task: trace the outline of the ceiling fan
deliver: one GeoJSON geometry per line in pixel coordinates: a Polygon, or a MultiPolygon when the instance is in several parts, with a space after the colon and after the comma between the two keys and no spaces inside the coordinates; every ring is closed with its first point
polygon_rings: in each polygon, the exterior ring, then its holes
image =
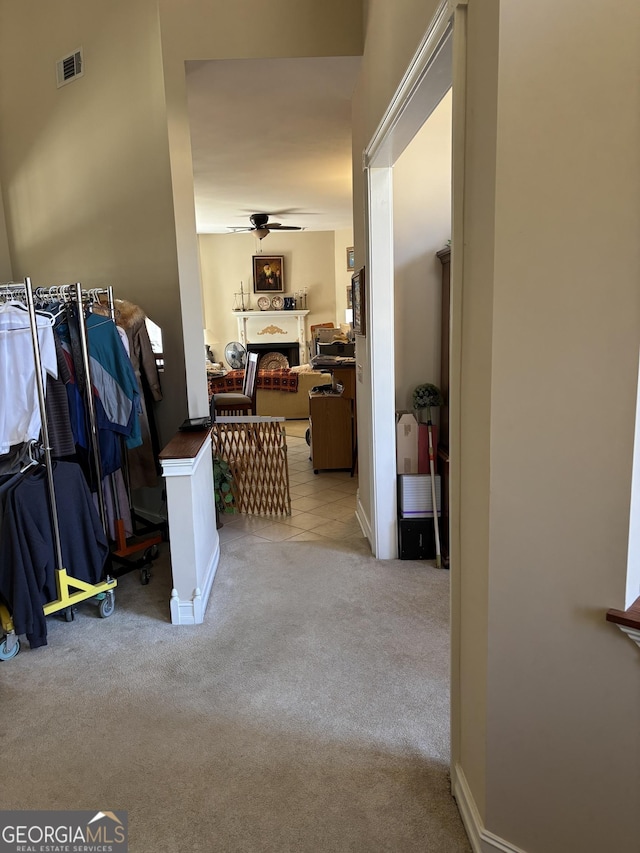
{"type": "Polygon", "coordinates": [[[254,213],[249,218],[252,227],[241,227],[243,228],[232,227],[233,232],[253,232],[261,240],[270,233],[271,230],[286,231],[300,231],[305,229],[298,226],[291,226],[285,225],[275,222],[269,222],[269,214],[263,213],[254,213]]]}

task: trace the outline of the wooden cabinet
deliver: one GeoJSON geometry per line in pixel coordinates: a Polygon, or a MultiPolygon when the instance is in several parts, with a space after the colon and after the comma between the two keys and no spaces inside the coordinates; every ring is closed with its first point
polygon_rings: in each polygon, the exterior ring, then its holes
{"type": "Polygon", "coordinates": [[[439,435],[439,446],[444,447],[448,452],[449,444],[449,384],[450,362],[450,247],[436,253],[442,265],[441,333],[440,360],[441,365],[440,374],[440,388],[445,404],[440,408],[439,435]]]}
{"type": "Polygon", "coordinates": [[[355,372],[355,367],[333,367],[329,369],[333,378],[333,384],[341,384],[343,387],[343,396],[354,401],[355,406],[356,389],[355,372]]]}
{"type": "Polygon", "coordinates": [[[357,434],[356,407],[356,383],[355,364],[325,368],[332,373],[332,386],[342,385],[342,394],[329,394],[309,392],[309,407],[312,463],[315,474],[320,470],[347,469],[354,473],[356,462],[356,438],[357,434]]]}
{"type": "Polygon", "coordinates": [[[354,439],[353,428],[354,424],[352,400],[344,395],[333,395],[316,392],[309,392],[309,409],[311,440],[311,457],[314,471],[336,469],[351,469],[353,464],[353,453],[354,439]]]}

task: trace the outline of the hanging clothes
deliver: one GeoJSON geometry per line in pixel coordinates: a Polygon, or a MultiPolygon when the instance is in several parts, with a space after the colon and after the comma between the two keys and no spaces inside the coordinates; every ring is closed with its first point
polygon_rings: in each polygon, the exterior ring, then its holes
{"type": "MultiPolygon", "coordinates": [[[[158,458],[159,446],[153,413],[153,403],[159,402],[163,399],[158,369],[145,322],[146,316],[144,312],[138,305],[122,299],[115,299],[115,323],[125,331],[129,344],[129,355],[137,382],[141,401],[140,428],[142,441],[139,447],[133,448],[129,445],[128,460],[130,484],[133,489],[156,486],[159,473],[158,458]]],[[[94,314],[108,315],[108,308],[102,304],[94,306],[94,314]]]]}
{"type": "Polygon", "coordinates": [[[56,458],[72,456],[75,454],[75,444],[71,424],[66,386],[71,380],[71,375],[67,365],[61,344],[54,330],[54,337],[58,374],[58,378],[47,375],[46,396],[46,408],[48,431],[52,456],[56,458]]]}
{"type": "Polygon", "coordinates": [[[86,319],[93,382],[112,429],[126,436],[127,447],[132,448],[138,447],[142,442],[139,418],[141,407],[141,397],[136,376],[113,321],[91,313],[86,319]]]}
{"type": "MultiPolygon", "coordinates": [[[[120,437],[125,437],[128,446],[137,447],[141,442],[139,418],[140,408],[140,397],[136,377],[115,324],[111,319],[92,314],[87,315],[86,323],[89,346],[91,375],[93,383],[93,400],[98,430],[102,471],[101,478],[113,473],[122,467],[120,437]]],[[[75,306],[70,306],[64,319],[57,327],[71,377],[71,381],[67,387],[72,426],[76,444],[86,452],[90,446],[88,419],[86,407],[84,366],[79,351],[77,325],[80,320],[75,306]]],[[[96,481],[91,481],[92,488],[97,488],[96,481]]]]}
{"type": "MultiPolygon", "coordinates": [[[[8,453],[12,445],[38,439],[42,424],[36,389],[34,360],[28,313],[22,308],[9,303],[0,308],[0,454],[8,453]]],[[[47,373],[57,379],[58,371],[51,319],[37,314],[38,337],[41,353],[42,379],[45,386],[47,373]]]]}
{"type": "MultiPolygon", "coordinates": [[[[14,475],[0,475],[0,601],[10,611],[16,635],[26,634],[32,648],[47,645],[47,624],[43,609],[54,612],[68,607],[68,586],[73,587],[73,579],[88,585],[72,599],[85,599],[116,584],[100,584],[109,554],[107,537],[82,469],[76,462],[52,461],[52,449],[64,453],[75,448],[75,443],[69,443],[69,417],[64,418],[65,383],[70,378],[65,371],[67,354],[56,348],[51,327],[52,315],[39,316],[33,312],[34,294],[29,278],[24,285],[10,285],[1,292],[13,301],[0,310],[0,447],[10,451],[0,456],[0,464],[10,469],[23,457],[23,469],[14,475]],[[22,298],[29,304],[28,312],[17,306],[16,301],[22,298]],[[62,387],[55,386],[52,379],[59,375],[62,387]],[[68,573],[70,581],[67,587],[64,570],[68,573]],[[10,335],[19,337],[14,345],[10,335]]],[[[43,302],[49,295],[58,297],[64,289],[64,300],[72,294],[69,287],[56,287],[48,294],[39,294],[43,302]]],[[[115,326],[111,323],[119,348],[123,348],[115,326]]],[[[130,366],[130,387],[137,385],[130,366]]],[[[82,353],[85,366],[87,350],[82,346],[82,353]]],[[[77,335],[70,347],[78,344],[77,335]]],[[[83,292],[78,304],[86,298],[83,292]]]]}
{"type": "MultiPolygon", "coordinates": [[[[12,614],[16,634],[26,634],[32,648],[47,644],[46,618],[43,611],[44,604],[57,598],[55,549],[44,468],[40,467],[32,473],[28,472],[11,491],[5,503],[0,540],[0,594],[12,614]]],[[[100,581],[109,550],[107,540],[81,468],[75,463],[56,462],[53,469],[63,563],[69,575],[93,585],[100,581]]]]}
{"type": "Polygon", "coordinates": [[[0,474],[0,536],[1,536],[4,514],[5,505],[11,493],[25,475],[23,471],[19,471],[11,474],[0,474]]]}

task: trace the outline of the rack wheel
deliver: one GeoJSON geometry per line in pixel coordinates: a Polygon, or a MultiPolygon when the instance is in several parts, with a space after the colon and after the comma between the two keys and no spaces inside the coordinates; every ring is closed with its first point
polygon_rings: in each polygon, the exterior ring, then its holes
{"type": "Polygon", "coordinates": [[[150,562],[158,558],[159,554],[159,550],[156,544],[147,548],[143,553],[143,560],[146,562],[150,562]]]}
{"type": "Polygon", "coordinates": [[[64,620],[69,623],[73,621],[74,621],[74,614],[73,609],[72,607],[68,607],[64,609],[64,620]]]}
{"type": "Polygon", "coordinates": [[[101,618],[107,618],[112,615],[115,609],[115,596],[113,590],[109,590],[105,595],[105,596],[99,603],[98,610],[101,618]]]}
{"type": "Polygon", "coordinates": [[[9,660],[16,656],[20,649],[20,642],[17,637],[13,645],[9,651],[7,649],[7,638],[5,637],[0,644],[0,661],[9,660]]]}
{"type": "Polygon", "coordinates": [[[147,567],[142,567],[140,574],[141,585],[145,585],[149,584],[151,576],[150,569],[147,567]]]}

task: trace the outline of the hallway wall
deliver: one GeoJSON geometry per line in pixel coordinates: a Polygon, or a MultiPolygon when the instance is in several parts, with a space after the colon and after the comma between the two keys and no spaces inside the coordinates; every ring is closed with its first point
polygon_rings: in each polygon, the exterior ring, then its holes
{"type": "MultiPolygon", "coordinates": [[[[581,2],[524,4],[515,0],[469,0],[467,17],[467,79],[464,216],[464,242],[452,249],[462,327],[454,444],[452,573],[454,636],[454,782],[465,807],[479,809],[474,827],[484,850],[516,848],[531,853],[596,852],[634,847],[640,834],[640,731],[636,722],[640,697],[637,648],[605,619],[606,608],[624,603],[640,319],[640,257],[636,248],[640,222],[640,126],[636,111],[627,108],[640,96],[640,23],[637,2],[622,0],[613,14],[605,0],[585,6],[581,2]]],[[[354,106],[354,215],[357,264],[365,251],[362,152],[379,123],[436,5],[406,1],[391,6],[373,0],[366,4],[366,49],[354,106]]],[[[370,384],[367,347],[362,350],[365,384],[370,384]]]]}
{"type": "Polygon", "coordinates": [[[511,1],[501,3],[497,133],[496,224],[493,326],[488,712],[487,821],[525,850],[549,852],[619,850],[637,845],[640,834],[640,753],[638,649],[604,618],[605,609],[624,603],[640,322],[640,254],[636,245],[640,226],[640,120],[628,105],[640,100],[640,10],[635,0],[621,0],[613,15],[609,3],[543,0],[534,6],[511,1]],[[590,424],[602,423],[602,435],[591,435],[590,424]],[[597,397],[602,405],[596,414],[591,408],[597,397]]]}

